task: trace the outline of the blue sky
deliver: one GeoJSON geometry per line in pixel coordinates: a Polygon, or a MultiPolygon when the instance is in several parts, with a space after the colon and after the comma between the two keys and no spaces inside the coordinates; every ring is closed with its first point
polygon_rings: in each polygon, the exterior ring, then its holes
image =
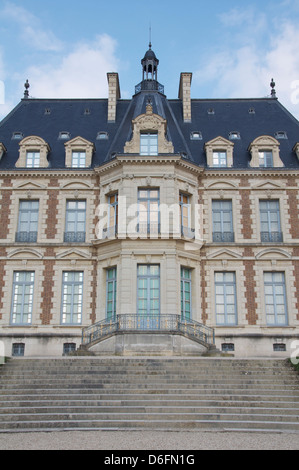
{"type": "Polygon", "coordinates": [[[140,61],[148,47],[149,37],[149,26],[151,23],[153,48],[160,62],[158,79],[165,87],[165,94],[170,98],[177,98],[180,72],[193,72],[192,98],[263,97],[269,95],[271,77],[275,79],[278,99],[299,119],[299,4],[298,0],[267,0],[261,1],[211,0],[207,1],[195,0],[126,0],[103,1],[99,0],[50,0],[0,0],[0,79],[5,91],[3,100],[0,86],[0,120],[22,99],[25,79],[30,81],[30,95],[37,98],[72,97],[102,98],[107,96],[107,72],[119,72],[122,98],[130,98],[134,92],[134,87],[141,79],[141,66],[140,61]]]}

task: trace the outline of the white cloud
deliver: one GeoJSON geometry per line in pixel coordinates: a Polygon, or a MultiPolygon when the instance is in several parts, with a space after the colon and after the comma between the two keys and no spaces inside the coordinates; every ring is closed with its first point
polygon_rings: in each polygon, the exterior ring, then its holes
{"type": "Polygon", "coordinates": [[[276,91],[279,99],[298,119],[299,115],[299,106],[294,101],[294,82],[299,81],[299,57],[298,53],[299,33],[298,27],[289,20],[280,24],[280,31],[272,29],[272,33],[268,37],[267,44],[263,44],[259,39],[245,45],[240,45],[232,49],[229,45],[216,53],[207,58],[201,69],[194,74],[195,83],[201,86],[212,81],[214,82],[214,97],[243,98],[241,97],[256,98],[270,95],[270,83],[272,76],[276,83],[276,91]]]}
{"type": "Polygon", "coordinates": [[[55,64],[42,64],[29,67],[26,72],[30,83],[30,95],[36,98],[92,98],[96,97],[101,98],[107,96],[107,72],[115,72],[118,68],[118,61],[115,54],[116,45],[116,41],[108,35],[104,34],[96,37],[95,41],[91,43],[81,43],[75,46],[73,50],[67,55],[61,58],[59,63],[56,56],[55,64]]]}
{"type": "Polygon", "coordinates": [[[1,12],[1,16],[2,22],[6,20],[15,22],[17,26],[16,31],[20,34],[22,41],[28,44],[35,49],[41,51],[57,51],[62,50],[63,44],[55,35],[51,30],[45,30],[41,22],[37,17],[27,10],[11,2],[6,2],[1,12]]]}

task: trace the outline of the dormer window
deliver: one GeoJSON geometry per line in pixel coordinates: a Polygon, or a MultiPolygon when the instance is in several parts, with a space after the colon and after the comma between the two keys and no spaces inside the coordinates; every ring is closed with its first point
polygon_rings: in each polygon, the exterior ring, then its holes
{"type": "Polygon", "coordinates": [[[233,167],[233,153],[234,143],[220,136],[210,141],[205,144],[205,148],[207,159],[207,166],[217,168],[233,167]]]}
{"type": "Polygon", "coordinates": [[[190,138],[192,140],[202,140],[202,133],[198,131],[193,131],[192,133],[191,131],[190,138]]]}
{"type": "Polygon", "coordinates": [[[273,152],[269,150],[265,150],[263,151],[259,151],[259,166],[262,167],[273,167],[273,152]]]}
{"type": "Polygon", "coordinates": [[[26,155],[26,168],[39,168],[40,166],[40,152],[38,151],[28,151],[26,155]]]}
{"type": "Polygon", "coordinates": [[[75,168],[85,168],[86,166],[86,152],[84,151],[73,151],[72,154],[72,167],[75,168]]]}
{"type": "Polygon", "coordinates": [[[50,150],[49,145],[41,137],[35,136],[30,136],[21,140],[19,144],[19,158],[16,163],[16,168],[48,168],[49,164],[47,157],[50,150]]]}
{"type": "Polygon", "coordinates": [[[13,132],[12,136],[12,140],[22,140],[24,136],[22,132],[13,132]]]}
{"type": "Polygon", "coordinates": [[[138,154],[151,156],[161,154],[174,154],[174,149],[173,144],[167,140],[166,133],[167,135],[167,121],[161,116],[153,113],[152,103],[149,101],[146,106],[146,114],[141,114],[135,118],[132,122],[133,135],[131,140],[125,143],[124,153],[138,154]]]}
{"type": "Polygon", "coordinates": [[[234,131],[233,131],[229,133],[229,139],[232,140],[240,140],[241,136],[240,138],[240,132],[234,131]]]}
{"type": "Polygon", "coordinates": [[[288,139],[287,133],[284,131],[279,131],[275,133],[275,138],[279,140],[288,139]]]}
{"type": "Polygon", "coordinates": [[[59,137],[57,137],[61,140],[66,140],[70,139],[70,133],[66,131],[62,131],[59,133],[59,137]]]}
{"type": "Polygon", "coordinates": [[[213,167],[227,167],[227,155],[226,151],[213,151],[213,167]]]}
{"type": "Polygon", "coordinates": [[[255,139],[249,147],[249,151],[252,157],[250,162],[250,166],[258,168],[283,167],[284,165],[280,157],[280,143],[274,138],[270,136],[265,135],[259,137],[255,139]]]}
{"type": "Polygon", "coordinates": [[[150,133],[141,133],[140,136],[140,155],[158,155],[158,133],[156,132],[152,132],[150,133]]]}
{"type": "Polygon", "coordinates": [[[65,163],[66,167],[71,168],[87,168],[91,166],[92,160],[92,156],[94,151],[94,147],[93,143],[83,138],[78,136],[78,137],[72,139],[65,143],[65,147],[66,157],[65,163]]]}
{"type": "Polygon", "coordinates": [[[108,140],[108,133],[103,131],[99,132],[98,131],[96,139],[99,140],[108,140]]]}

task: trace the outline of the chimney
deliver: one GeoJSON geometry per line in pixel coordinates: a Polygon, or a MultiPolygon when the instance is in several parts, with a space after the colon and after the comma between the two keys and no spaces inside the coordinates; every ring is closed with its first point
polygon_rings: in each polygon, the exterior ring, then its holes
{"type": "Polygon", "coordinates": [[[109,88],[108,103],[108,122],[114,123],[116,120],[116,110],[117,100],[121,98],[120,91],[119,80],[118,73],[107,73],[108,84],[109,88]]]}
{"type": "Polygon", "coordinates": [[[179,99],[181,99],[183,103],[183,118],[184,122],[191,122],[192,118],[191,113],[191,89],[192,73],[181,73],[180,78],[179,95],[179,99]]]}

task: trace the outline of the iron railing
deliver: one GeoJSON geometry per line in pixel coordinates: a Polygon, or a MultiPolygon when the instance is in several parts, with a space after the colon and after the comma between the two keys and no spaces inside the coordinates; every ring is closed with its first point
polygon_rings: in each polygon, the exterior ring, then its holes
{"type": "Polygon", "coordinates": [[[214,329],[190,319],[184,319],[179,315],[165,314],[167,315],[149,315],[127,314],[121,314],[110,320],[106,319],[87,327],[83,328],[82,333],[82,345],[87,346],[104,339],[118,332],[165,332],[184,335],[191,339],[207,346],[211,346],[215,345],[215,334],[214,329]]]}
{"type": "Polygon", "coordinates": [[[65,232],[64,235],[64,242],[73,243],[84,243],[86,235],[85,232],[81,232],[77,231],[79,232],[65,232]]]}
{"type": "Polygon", "coordinates": [[[30,232],[20,231],[15,233],[15,240],[16,242],[29,243],[36,243],[37,241],[37,232],[30,232]]]}
{"type": "Polygon", "coordinates": [[[282,232],[261,232],[261,242],[279,243],[283,242],[283,236],[282,232]]]}

